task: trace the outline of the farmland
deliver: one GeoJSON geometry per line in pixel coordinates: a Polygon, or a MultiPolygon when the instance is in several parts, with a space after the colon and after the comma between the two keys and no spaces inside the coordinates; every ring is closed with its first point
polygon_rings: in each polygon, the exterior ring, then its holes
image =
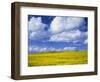
{"type": "Polygon", "coordinates": [[[88,56],[87,51],[63,51],[61,52],[45,52],[30,54],[28,54],[28,65],[29,67],[36,66],[51,66],[55,65],[53,66],[58,65],[71,65],[75,64],[73,65],[78,64],[87,64],[88,62],[87,58],[88,60],[88,56]]]}

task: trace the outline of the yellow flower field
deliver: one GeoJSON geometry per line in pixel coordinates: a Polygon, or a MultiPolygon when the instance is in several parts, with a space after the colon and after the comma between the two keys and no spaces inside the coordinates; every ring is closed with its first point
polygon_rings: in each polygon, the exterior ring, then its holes
{"type": "Polygon", "coordinates": [[[65,51],[61,52],[43,52],[39,53],[31,54],[28,55],[28,65],[29,67],[34,66],[50,66],[55,65],[53,66],[58,65],[65,65],[80,64],[87,64],[88,62],[88,56],[87,51],[65,51]]]}

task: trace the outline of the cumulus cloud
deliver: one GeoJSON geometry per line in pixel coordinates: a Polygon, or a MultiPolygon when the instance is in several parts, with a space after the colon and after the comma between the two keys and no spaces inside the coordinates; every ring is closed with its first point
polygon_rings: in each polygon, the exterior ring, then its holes
{"type": "Polygon", "coordinates": [[[49,41],[57,41],[72,42],[77,42],[84,37],[87,37],[87,32],[81,32],[79,29],[80,26],[84,26],[83,25],[85,21],[84,18],[78,17],[55,17],[50,26],[50,31],[52,35],[53,36],[51,36],[49,41]]]}
{"type": "Polygon", "coordinates": [[[59,33],[64,31],[68,31],[79,28],[79,26],[80,26],[84,23],[84,19],[79,17],[55,17],[52,22],[50,26],[50,31],[54,34],[59,33]]]}
{"type": "Polygon", "coordinates": [[[70,31],[65,32],[67,31],[65,31],[58,34],[52,35],[52,38],[51,36],[50,41],[63,41],[67,42],[74,41],[80,38],[81,36],[81,32],[78,30],[74,30],[70,31]]]}
{"type": "Polygon", "coordinates": [[[42,21],[41,17],[36,17],[38,18],[32,17],[28,23],[29,27],[28,25],[29,29],[29,31],[33,31],[32,32],[36,31],[43,30],[46,25],[42,23],[42,21]]]}
{"type": "MultiPolygon", "coordinates": [[[[48,25],[43,23],[42,21],[42,17],[32,17],[28,23],[29,31],[29,39],[36,40],[40,40],[45,38],[49,38],[48,39],[47,41],[60,42],[69,42],[78,43],[80,41],[84,43],[82,44],[87,44],[87,36],[88,36],[87,32],[83,32],[79,30],[79,27],[84,26],[85,21],[84,18],[80,17],[65,17],[61,16],[63,17],[55,17],[52,21],[49,28],[47,29],[49,30],[44,30],[48,25]]],[[[40,50],[41,51],[57,51],[64,50],[64,49],[47,48],[48,47],[42,48],[44,47],[33,47],[29,48],[29,51],[33,50],[36,51],[40,50]]],[[[67,48],[69,47],[65,48],[65,50],[69,49],[69,50],[74,49],[76,48],[71,47],[73,48],[67,48]]]]}
{"type": "Polygon", "coordinates": [[[47,25],[43,23],[41,17],[32,17],[28,23],[29,27],[29,39],[34,39],[32,40],[36,39],[34,40],[45,38],[50,37],[49,41],[65,41],[69,42],[70,41],[74,41],[74,42],[81,37],[86,35],[87,34],[83,32],[83,33],[80,32],[78,28],[83,24],[84,24],[84,18],[78,17],[55,17],[52,21],[50,25],[49,31],[46,31],[44,30],[47,25]]]}
{"type": "Polygon", "coordinates": [[[49,33],[45,31],[43,31],[39,30],[41,31],[31,32],[30,31],[29,38],[29,39],[33,40],[37,40],[49,37],[49,33]]]}
{"type": "Polygon", "coordinates": [[[36,17],[38,18],[32,17],[28,23],[29,31],[29,39],[36,39],[34,40],[43,38],[47,37],[48,33],[48,31],[47,33],[44,29],[47,25],[43,23],[42,24],[42,20],[41,17],[36,17]]]}

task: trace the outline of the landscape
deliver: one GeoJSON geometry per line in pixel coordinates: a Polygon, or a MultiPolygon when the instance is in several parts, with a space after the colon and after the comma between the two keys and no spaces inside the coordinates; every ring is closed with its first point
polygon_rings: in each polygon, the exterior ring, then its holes
{"type": "Polygon", "coordinates": [[[81,64],[86,64],[88,62],[87,59],[87,52],[85,51],[66,51],[62,52],[43,52],[45,53],[41,52],[43,53],[29,54],[28,59],[29,61],[28,66],[31,66],[29,67],[34,66],[41,66],[56,65],[66,65],[81,64]]]}
{"type": "Polygon", "coordinates": [[[64,16],[54,16],[32,15],[28,15],[28,65],[29,67],[38,66],[50,66],[67,65],[72,65],[87,64],[88,62],[88,18],[86,17],[82,17],[64,16]]]}

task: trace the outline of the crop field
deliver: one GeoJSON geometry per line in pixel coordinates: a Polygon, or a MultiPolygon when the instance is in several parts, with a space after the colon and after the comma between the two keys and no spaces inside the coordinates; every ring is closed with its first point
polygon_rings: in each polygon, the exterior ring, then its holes
{"type": "Polygon", "coordinates": [[[29,67],[36,66],[52,66],[55,65],[53,66],[58,65],[71,65],[75,64],[73,65],[78,64],[87,64],[88,62],[88,55],[87,51],[65,51],[61,52],[43,52],[39,53],[31,54],[28,55],[28,65],[29,67]]]}

